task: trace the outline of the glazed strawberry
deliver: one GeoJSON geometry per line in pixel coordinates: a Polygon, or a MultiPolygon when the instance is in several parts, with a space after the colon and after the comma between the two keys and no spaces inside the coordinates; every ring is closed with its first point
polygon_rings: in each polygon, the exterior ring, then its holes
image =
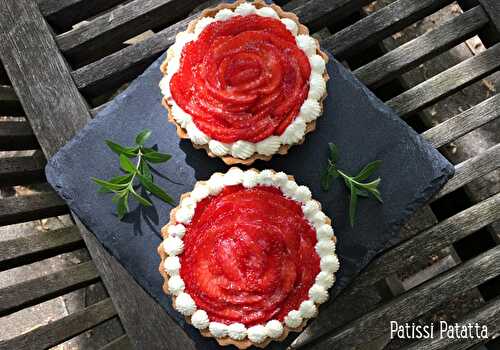
{"type": "Polygon", "coordinates": [[[170,90],[173,98],[182,109],[191,115],[196,126],[212,139],[227,143],[243,140],[251,142],[258,142],[272,135],[280,135],[298,114],[301,106],[308,94],[311,68],[308,58],[302,50],[297,46],[295,38],[281,21],[274,18],[255,15],[236,16],[228,20],[213,22],[204,29],[196,40],[189,43],[183,49],[179,68],[170,81],[170,90]]]}
{"type": "Polygon", "coordinates": [[[319,258],[314,249],[317,240],[314,229],[305,219],[300,205],[295,201],[284,196],[278,188],[261,186],[247,189],[240,185],[226,187],[220,194],[206,198],[198,204],[192,221],[186,228],[180,274],[186,285],[186,290],[192,297],[198,307],[206,311],[211,320],[227,324],[238,322],[251,326],[262,323],[274,318],[281,320],[292,310],[297,309],[302,301],[307,299],[307,294],[319,270],[319,258]]]}

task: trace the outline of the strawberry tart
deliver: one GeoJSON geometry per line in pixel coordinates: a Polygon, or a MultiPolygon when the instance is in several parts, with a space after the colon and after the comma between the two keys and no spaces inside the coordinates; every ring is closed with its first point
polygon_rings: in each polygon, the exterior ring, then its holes
{"type": "Polygon", "coordinates": [[[316,128],[315,120],[322,114],[323,101],[327,94],[326,83],[329,78],[326,69],[327,55],[320,50],[318,41],[310,36],[307,28],[299,23],[297,16],[274,5],[268,5],[263,1],[248,2],[241,0],[231,4],[222,4],[215,8],[205,10],[200,17],[189,24],[187,30],[178,34],[175,43],[168,49],[166,58],[161,67],[163,75],[160,85],[163,97],[162,104],[168,109],[169,120],[176,125],[179,137],[190,140],[196,148],[204,148],[211,157],[221,157],[226,164],[240,163],[248,165],[258,159],[269,160],[275,153],[286,154],[291,146],[303,142],[306,134],[316,128]]]}
{"type": "Polygon", "coordinates": [[[234,345],[241,349],[251,346],[265,347],[273,340],[283,341],[290,331],[301,331],[309,319],[317,315],[319,305],[327,300],[340,264],[335,252],[336,239],[329,219],[321,210],[321,205],[311,198],[309,187],[298,185],[291,176],[270,170],[257,171],[252,169],[246,171],[232,167],[226,174],[214,173],[209,180],[197,182],[192,192],[183,195],[179,206],[171,211],[170,221],[161,231],[164,239],[158,248],[161,261],[159,269],[165,280],[163,290],[173,297],[173,307],[206,337],[213,337],[222,345],[234,345]]]}

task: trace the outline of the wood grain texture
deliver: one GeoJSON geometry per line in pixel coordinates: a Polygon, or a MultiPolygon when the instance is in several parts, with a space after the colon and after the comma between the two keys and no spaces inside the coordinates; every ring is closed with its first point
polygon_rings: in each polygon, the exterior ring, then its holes
{"type": "Polygon", "coordinates": [[[101,272],[104,283],[113,297],[114,304],[133,346],[138,349],[195,349],[193,341],[189,338],[178,324],[170,318],[163,308],[146,293],[120,264],[108,253],[91,233],[75,218],[84,240],[97,267],[101,272]]]}
{"type": "Polygon", "coordinates": [[[434,57],[471,37],[487,24],[489,20],[483,9],[478,6],[458,16],[451,19],[440,26],[404,44],[363,66],[355,70],[354,73],[361,81],[367,85],[376,87],[397,77],[401,74],[414,68],[433,57],[434,57]]]}
{"type": "Polygon", "coordinates": [[[399,296],[389,302],[366,314],[337,331],[314,346],[315,349],[350,349],[357,345],[387,333],[388,327],[391,320],[396,321],[401,324],[410,320],[430,310],[450,298],[500,275],[500,245],[499,245],[474,258],[399,296]]]}
{"type": "Polygon", "coordinates": [[[39,8],[42,14],[52,26],[54,28],[59,31],[70,30],[71,26],[83,20],[109,9],[125,0],[108,0],[104,1],[100,0],[36,0],[39,8]]]}
{"type": "Polygon", "coordinates": [[[17,95],[23,106],[27,116],[38,116],[29,120],[35,135],[45,135],[46,137],[38,139],[48,158],[79,130],[84,126],[90,117],[86,104],[72,81],[66,77],[70,74],[66,63],[59,52],[49,29],[34,1],[22,0],[16,1],[0,0],[0,57],[11,79],[17,95]]]}
{"type": "Polygon", "coordinates": [[[0,316],[5,316],[22,309],[42,302],[81,288],[96,282],[100,279],[96,268],[93,262],[87,262],[72,266],[59,271],[48,274],[41,277],[26,281],[0,289],[0,316]]]}
{"type": "Polygon", "coordinates": [[[43,326],[34,329],[26,333],[11,339],[0,341],[0,350],[32,350],[47,349],[59,344],[100,324],[116,316],[116,312],[110,299],[109,298],[83,309],[43,326]]]}
{"type": "Polygon", "coordinates": [[[449,119],[428,130],[421,135],[426,139],[436,148],[443,146],[497,118],[500,116],[500,94],[497,94],[452,118],[449,119]]]}
{"type": "Polygon", "coordinates": [[[401,117],[405,117],[430,105],[489,75],[500,67],[500,43],[495,45],[483,52],[466,60],[412,88],[388,101],[387,105],[396,111],[401,117]]]}
{"type": "Polygon", "coordinates": [[[0,183],[4,186],[24,185],[28,184],[44,182],[45,180],[44,167],[46,163],[45,159],[42,153],[39,151],[32,156],[19,156],[3,158],[0,158],[0,183]]]}
{"type": "Polygon", "coordinates": [[[15,93],[14,89],[10,86],[0,85],[0,116],[21,116],[25,114],[20,103],[15,93]]]}
{"type": "Polygon", "coordinates": [[[0,121],[0,151],[26,150],[30,150],[40,148],[35,136],[31,128],[27,122],[7,121],[0,121]]]}
{"type": "Polygon", "coordinates": [[[48,258],[83,247],[84,245],[78,230],[75,226],[43,232],[4,241],[0,245],[0,271],[1,271],[28,264],[48,258]]]}
{"type": "Polygon", "coordinates": [[[500,168],[500,143],[475,156],[459,164],[455,168],[455,174],[453,178],[449,180],[441,190],[434,196],[432,200],[435,200],[442,197],[447,194],[450,193],[474,180],[486,175],[500,168]]]}
{"type": "Polygon", "coordinates": [[[65,33],[58,35],[56,39],[58,46],[70,61],[91,61],[102,57],[124,47],[123,42],[145,31],[160,25],[166,25],[181,18],[202,1],[199,0],[134,0],[117,7],[65,33]]]}
{"type": "Polygon", "coordinates": [[[411,265],[421,256],[425,256],[446,247],[495,221],[500,219],[500,193],[491,197],[460,212],[419,234],[413,238],[398,245],[390,249],[379,257],[374,259],[370,264],[358,277],[361,281],[360,286],[368,287],[382,278],[401,270],[411,265]]]}
{"type": "Polygon", "coordinates": [[[44,192],[36,194],[23,196],[0,198],[0,225],[6,225],[34,220],[66,214],[68,213],[68,209],[64,201],[54,192],[44,192]]]}
{"type": "Polygon", "coordinates": [[[497,40],[500,40],[500,4],[498,1],[492,0],[479,0],[479,2],[484,9],[488,15],[491,21],[491,24],[495,30],[495,35],[496,33],[497,40]]]}
{"type": "Polygon", "coordinates": [[[124,335],[112,341],[100,349],[101,350],[132,350],[133,348],[127,335],[124,335]]]}
{"type": "Polygon", "coordinates": [[[399,0],[387,6],[358,21],[352,25],[336,33],[321,43],[324,47],[330,50],[340,59],[353,55],[375,44],[389,35],[399,31],[414,22],[424,17],[453,2],[452,0],[423,0],[419,1],[409,0],[399,0]]]}

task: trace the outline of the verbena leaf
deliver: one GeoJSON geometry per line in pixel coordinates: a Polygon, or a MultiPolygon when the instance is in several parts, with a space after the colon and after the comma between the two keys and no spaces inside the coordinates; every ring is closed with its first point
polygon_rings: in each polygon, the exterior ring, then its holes
{"type": "Polygon", "coordinates": [[[372,162],[371,162],[364,167],[360,172],[354,179],[356,181],[362,181],[366,179],[372,175],[380,166],[382,162],[383,161],[377,160],[372,162]]]}
{"type": "Polygon", "coordinates": [[[135,157],[137,154],[138,148],[136,147],[125,147],[118,144],[110,140],[106,140],[105,142],[112,151],[119,155],[123,154],[127,156],[128,157],[135,157]]]}
{"type": "Polygon", "coordinates": [[[172,205],[176,205],[173,199],[162,189],[156,185],[151,181],[147,178],[140,174],[138,174],[139,179],[142,185],[149,191],[154,195],[166,202],[172,205]]]}
{"type": "Polygon", "coordinates": [[[162,163],[167,161],[171,159],[171,155],[159,152],[153,150],[143,154],[143,158],[152,163],[162,163]]]}
{"type": "Polygon", "coordinates": [[[128,159],[126,155],[122,154],[120,156],[120,165],[122,169],[126,172],[131,173],[135,173],[136,171],[136,169],[133,163],[128,159]]]}
{"type": "Polygon", "coordinates": [[[146,129],[142,131],[136,136],[136,140],[135,141],[137,145],[144,145],[145,141],[151,136],[151,130],[147,129],[146,129]]]}
{"type": "Polygon", "coordinates": [[[148,200],[140,195],[132,188],[131,187],[130,192],[135,199],[141,204],[145,206],[152,206],[152,203],[148,200]]]}
{"type": "Polygon", "coordinates": [[[110,179],[109,182],[117,184],[124,184],[129,183],[133,176],[133,174],[130,174],[126,175],[116,176],[110,179]]]}
{"type": "Polygon", "coordinates": [[[126,189],[126,184],[118,184],[107,181],[92,177],[91,179],[97,184],[101,186],[101,187],[111,191],[116,191],[123,190],[125,187],[126,189]]]}
{"type": "Polygon", "coordinates": [[[350,195],[349,214],[349,219],[351,227],[355,226],[354,225],[356,213],[357,201],[357,191],[355,186],[351,182],[350,187],[350,195]]]}
{"type": "Polygon", "coordinates": [[[338,158],[338,150],[337,146],[333,143],[330,143],[328,144],[329,148],[329,155],[330,159],[332,162],[336,162],[338,158]]]}
{"type": "Polygon", "coordinates": [[[125,215],[128,211],[127,209],[128,207],[128,196],[126,195],[122,195],[124,196],[120,196],[117,201],[117,214],[119,219],[122,220],[125,215]]]}
{"type": "Polygon", "coordinates": [[[150,170],[149,166],[146,161],[141,160],[139,167],[139,169],[140,173],[151,181],[153,181],[153,177],[150,170]]]}

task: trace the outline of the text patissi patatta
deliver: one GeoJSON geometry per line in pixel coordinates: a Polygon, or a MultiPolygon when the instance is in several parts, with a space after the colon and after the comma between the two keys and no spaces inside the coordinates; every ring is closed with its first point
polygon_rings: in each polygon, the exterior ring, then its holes
{"type": "Polygon", "coordinates": [[[462,324],[456,323],[449,323],[445,321],[433,322],[427,324],[405,323],[401,324],[396,321],[390,321],[390,339],[428,339],[441,338],[464,339],[488,339],[488,326],[475,323],[466,323],[462,324]]]}

